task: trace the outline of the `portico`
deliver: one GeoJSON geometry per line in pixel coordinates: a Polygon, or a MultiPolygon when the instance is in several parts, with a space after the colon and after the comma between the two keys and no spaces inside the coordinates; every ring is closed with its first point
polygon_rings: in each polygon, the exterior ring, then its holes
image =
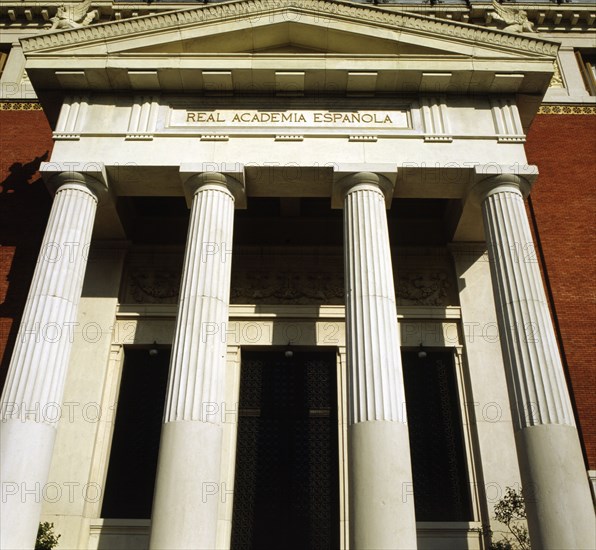
{"type": "MultiPolygon", "coordinates": [[[[486,486],[520,483],[536,492],[527,502],[530,536],[542,548],[590,548],[594,541],[592,505],[572,411],[522,201],[539,173],[525,161],[524,135],[551,78],[557,45],[540,39],[357,5],[306,0],[273,7],[264,2],[231,2],[39,36],[22,41],[30,78],[55,125],[53,158],[41,168],[50,186],[60,182],[47,232],[49,241],[90,243],[107,252],[116,281],[99,296],[112,298],[112,326],[132,323],[132,332],[106,334],[110,349],[93,364],[101,383],[93,395],[100,404],[110,403],[117,391],[124,347],[156,343],[172,345],[149,540],[150,549],[230,547],[233,500],[203,499],[205,484],[234,484],[236,423],[204,415],[213,404],[238,403],[242,350],[291,345],[315,349],[330,344],[321,337],[321,323],[335,322],[337,367],[341,545],[345,548],[449,548],[434,526],[418,524],[400,347],[453,349],[462,416],[469,419],[467,406],[486,391],[482,378],[493,380],[496,398],[506,417],[498,426],[471,420],[463,437],[471,507],[470,524],[457,526],[470,549],[485,544],[473,527],[490,521],[486,486]],[[302,303],[265,290],[263,279],[254,277],[244,302],[234,301],[234,268],[242,254],[268,259],[283,252],[264,242],[257,252],[235,246],[235,218],[257,200],[277,200],[290,216],[300,218],[299,200],[328,201],[329,209],[343,210],[343,245],[332,243],[344,267],[339,303],[330,303],[328,287],[320,286],[302,303]],[[112,252],[125,247],[136,253],[132,200],[184,197],[190,213],[180,280],[169,300],[126,300],[134,266],[112,252]],[[442,249],[452,248],[454,301],[426,299],[434,290],[416,275],[407,308],[395,284],[401,261],[386,215],[395,203],[411,200],[422,206],[441,200],[442,249]],[[481,325],[498,322],[499,339],[479,343],[465,337],[465,318],[481,325]],[[439,326],[439,340],[407,330],[414,322],[439,326]],[[486,242],[489,261],[480,252],[466,265],[464,246],[486,242]],[[291,338],[282,326],[314,325],[313,335],[291,338]],[[272,332],[249,337],[243,326],[263,322],[272,332]],[[501,465],[486,458],[490,444],[503,449],[501,465]],[[483,307],[476,310],[466,291],[477,286],[483,307]],[[457,337],[448,345],[446,334],[454,325],[457,337]],[[84,199],[88,213],[74,204],[84,199]]],[[[48,430],[43,452],[31,452],[18,464],[3,459],[2,483],[47,483],[55,480],[105,483],[113,420],[83,429],[60,422],[54,449],[55,426],[46,428],[42,419],[16,416],[3,405],[2,449],[31,441],[31,430],[48,430]],[[78,436],[90,447],[84,462],[65,473],[59,460],[78,436]]],[[[86,346],[81,338],[62,342],[59,353],[50,354],[50,343],[30,340],[15,352],[2,404],[22,401],[30,410],[39,400],[33,390],[20,391],[19,381],[30,380],[43,389],[48,377],[34,368],[47,355],[53,402],[84,384],[83,366],[68,355],[86,346]]],[[[21,330],[36,322],[75,323],[87,259],[74,265],[50,264],[34,280],[21,330]],[[58,281],[69,289],[68,308],[53,305],[36,290],[38,281],[58,281]]],[[[44,513],[65,516],[66,542],[88,548],[102,546],[99,503],[86,500],[54,512],[47,503],[44,513]]],[[[17,510],[30,520],[3,534],[2,546],[30,546],[41,507],[25,501],[17,510]]],[[[93,319],[101,306],[86,304],[77,315],[93,319]]],[[[302,273],[333,273],[333,268],[302,268],[302,273]]],[[[7,512],[18,508],[2,506],[2,522],[15,523],[7,512]]],[[[326,254],[311,246],[302,258],[326,254]]]]}

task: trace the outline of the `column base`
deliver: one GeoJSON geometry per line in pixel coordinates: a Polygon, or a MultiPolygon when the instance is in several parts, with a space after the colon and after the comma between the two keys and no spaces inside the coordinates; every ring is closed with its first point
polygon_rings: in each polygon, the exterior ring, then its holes
{"type": "Polygon", "coordinates": [[[216,544],[219,502],[224,498],[220,475],[222,428],[218,425],[197,421],[166,422],[162,429],[156,487],[154,499],[150,545],[150,550],[179,550],[214,549],[216,544]]]}
{"type": "Polygon", "coordinates": [[[520,456],[520,467],[522,474],[528,519],[529,531],[532,547],[548,550],[572,549],[577,550],[593,550],[596,546],[596,522],[589,484],[581,451],[577,430],[571,426],[550,424],[527,427],[515,434],[520,456]]]}
{"type": "Polygon", "coordinates": [[[417,548],[413,486],[411,472],[408,432],[407,425],[402,423],[383,421],[370,421],[348,426],[349,468],[350,547],[354,550],[370,549],[411,550],[417,548]]]}
{"type": "Polygon", "coordinates": [[[39,524],[56,434],[56,429],[51,425],[29,421],[14,418],[0,423],[0,475],[1,489],[0,516],[0,549],[20,549],[25,550],[34,548],[39,524]]]}

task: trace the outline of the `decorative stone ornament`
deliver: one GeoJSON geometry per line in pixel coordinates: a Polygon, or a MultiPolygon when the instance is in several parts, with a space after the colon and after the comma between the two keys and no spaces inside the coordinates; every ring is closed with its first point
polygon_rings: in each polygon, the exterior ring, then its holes
{"type": "Polygon", "coordinates": [[[74,4],[61,4],[58,8],[56,15],[50,19],[51,23],[50,30],[55,30],[76,29],[86,26],[99,17],[99,10],[90,10],[92,0],[83,0],[74,4]]]}
{"type": "Polygon", "coordinates": [[[528,15],[525,10],[502,5],[496,0],[491,1],[496,12],[493,15],[493,19],[499,23],[503,28],[504,31],[518,33],[522,33],[526,32],[531,33],[535,33],[534,27],[533,23],[528,20],[528,15]]]}

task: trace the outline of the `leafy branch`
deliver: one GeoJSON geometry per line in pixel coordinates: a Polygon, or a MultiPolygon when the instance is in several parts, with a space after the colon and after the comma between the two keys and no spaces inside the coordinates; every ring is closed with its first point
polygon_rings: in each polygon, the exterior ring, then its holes
{"type": "Polygon", "coordinates": [[[53,533],[54,523],[44,522],[39,524],[36,543],[35,546],[35,550],[51,550],[58,545],[58,540],[61,536],[60,534],[56,535],[53,533]]]}
{"type": "Polygon", "coordinates": [[[525,503],[522,493],[515,490],[507,486],[505,494],[494,507],[495,519],[506,526],[508,528],[510,535],[505,535],[503,539],[492,543],[491,550],[531,550],[531,546],[528,531],[523,522],[526,518],[525,503]]]}

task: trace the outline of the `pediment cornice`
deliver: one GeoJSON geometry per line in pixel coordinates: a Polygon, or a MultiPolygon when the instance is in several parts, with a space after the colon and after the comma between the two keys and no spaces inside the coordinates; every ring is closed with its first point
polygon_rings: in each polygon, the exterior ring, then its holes
{"type": "Polygon", "coordinates": [[[149,35],[175,29],[182,29],[218,21],[222,22],[266,16],[278,13],[287,13],[287,21],[304,14],[317,17],[322,22],[335,20],[352,21],[356,24],[365,23],[394,30],[442,37],[447,41],[464,42],[495,49],[504,49],[531,56],[555,56],[558,48],[558,43],[533,36],[493,30],[454,21],[442,20],[415,14],[384,9],[380,7],[325,0],[287,0],[283,5],[273,4],[268,0],[241,0],[225,3],[211,4],[135,18],[39,35],[21,40],[24,53],[32,54],[50,51],[55,54],[61,51],[70,55],[82,46],[94,43],[106,43],[137,35],[149,35]]]}

